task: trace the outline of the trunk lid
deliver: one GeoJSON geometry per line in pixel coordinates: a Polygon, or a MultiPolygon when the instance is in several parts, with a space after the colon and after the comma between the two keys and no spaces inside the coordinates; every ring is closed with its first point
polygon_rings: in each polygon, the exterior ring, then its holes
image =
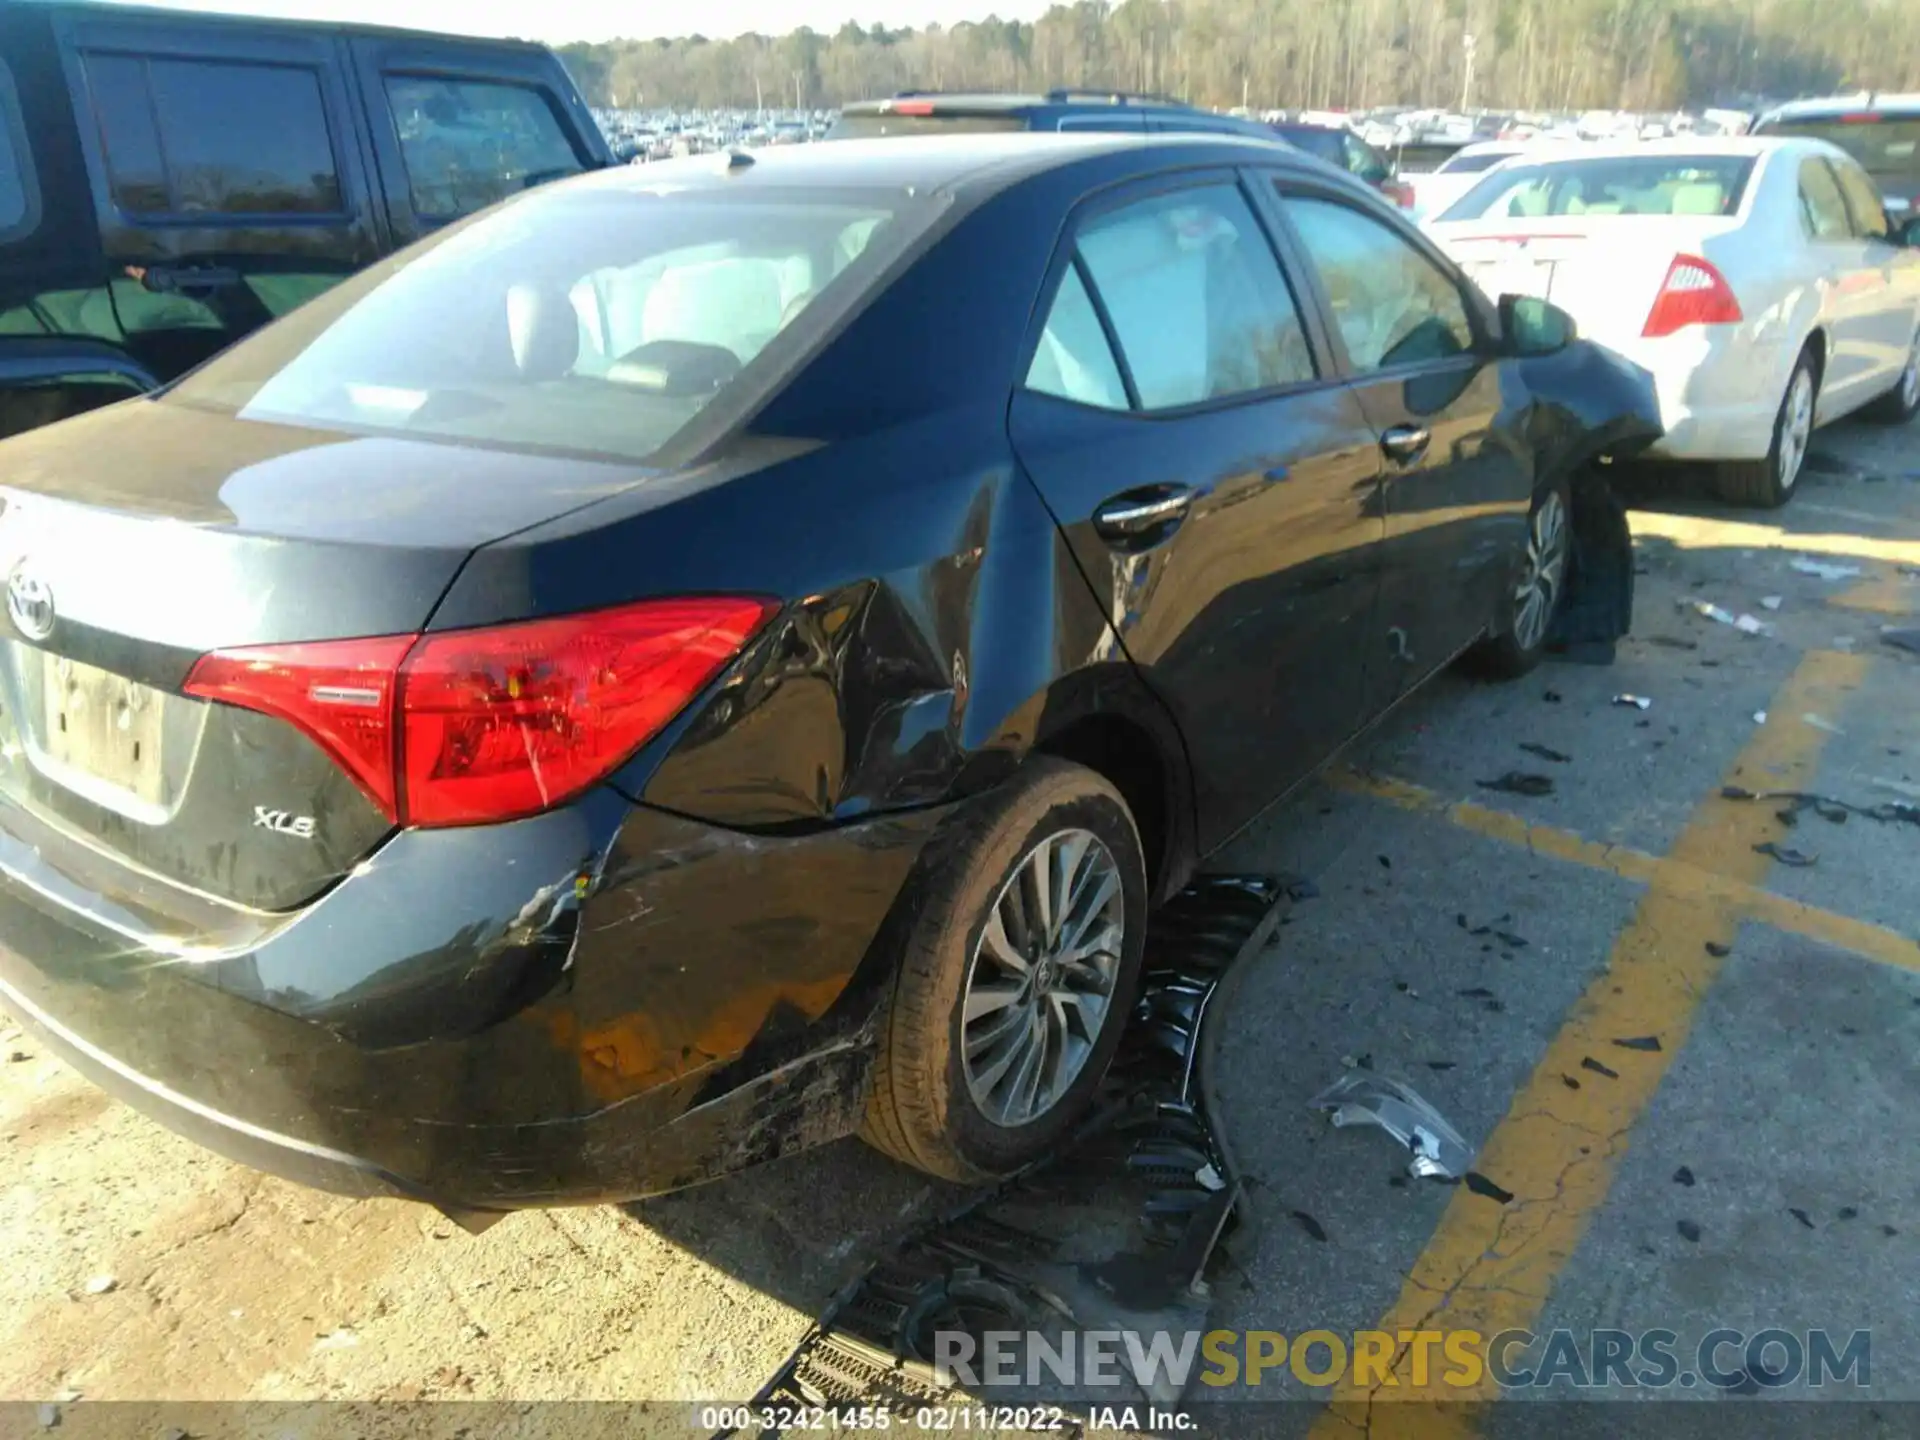
{"type": "Polygon", "coordinates": [[[269,716],[186,697],[180,690],[197,658],[215,649],[418,632],[474,548],[644,481],[640,466],[307,429],[237,419],[166,400],[135,400],[0,444],[0,569],[8,594],[0,644],[0,826],[21,809],[37,827],[124,863],[132,887],[174,885],[259,910],[286,910],[314,897],[370,852],[392,827],[386,816],[306,734],[269,716]]]}
{"type": "Polygon", "coordinates": [[[1638,339],[1677,254],[1712,257],[1713,241],[1738,227],[1738,219],[1727,217],[1590,217],[1569,216],[1443,224],[1431,227],[1431,235],[1493,301],[1512,293],[1549,300],[1575,317],[1583,336],[1610,345],[1638,339]]]}

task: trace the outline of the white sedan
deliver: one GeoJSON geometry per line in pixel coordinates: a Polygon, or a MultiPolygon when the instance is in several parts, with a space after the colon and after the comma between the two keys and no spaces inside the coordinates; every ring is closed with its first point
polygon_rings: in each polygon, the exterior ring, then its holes
{"type": "Polygon", "coordinates": [[[1547,299],[1576,318],[1581,333],[1646,368],[1656,380],[1667,434],[1654,453],[1671,458],[1719,462],[1720,493],[1732,503],[1779,507],[1794,492],[1813,429],[1857,411],[1896,424],[1920,415],[1920,249],[1920,221],[1902,231],[1887,217],[1878,188],[1844,151],[1818,140],[1739,138],[1598,146],[1505,162],[1425,226],[1489,295],[1520,294],[1547,299]]]}

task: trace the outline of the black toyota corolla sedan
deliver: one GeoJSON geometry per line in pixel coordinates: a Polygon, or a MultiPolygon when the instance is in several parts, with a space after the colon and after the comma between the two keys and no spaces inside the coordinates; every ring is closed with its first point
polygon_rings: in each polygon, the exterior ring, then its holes
{"type": "Polygon", "coordinates": [[[339,286],[166,390],[0,444],[0,559],[9,615],[0,666],[0,1004],[101,1085],[229,1156],[332,1190],[422,1198],[474,1223],[518,1207],[632,1197],[685,1185],[855,1130],[900,1160],[960,1180],[1004,1173],[1047,1149],[1089,1100],[1131,1009],[1150,908],[1412,687],[1457,658],[1513,675],[1565,638],[1605,641],[1624,627],[1631,570],[1604,463],[1655,435],[1651,388],[1535,301],[1488,305],[1446,260],[1365,189],[1277,147],[1222,138],[988,135],[799,147],[603,173],[514,198],[339,286]]]}

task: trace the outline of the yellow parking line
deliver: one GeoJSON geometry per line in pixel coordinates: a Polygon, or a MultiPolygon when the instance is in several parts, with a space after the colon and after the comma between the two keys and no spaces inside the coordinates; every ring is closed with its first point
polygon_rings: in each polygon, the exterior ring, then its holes
{"type": "Polygon", "coordinates": [[[1631,847],[1592,841],[1576,833],[1466,801],[1450,801],[1436,792],[1404,780],[1344,770],[1326,776],[1330,788],[1379,799],[1404,810],[1438,815],[1466,830],[1524,848],[1533,853],[1598,870],[1639,883],[1652,883],[1658,875],[1664,887],[1677,893],[1691,893],[1736,906],[1757,921],[1882,964],[1920,973],[1920,943],[1894,930],[1784,897],[1745,881],[1699,869],[1679,859],[1659,857],[1631,847]]]}
{"type": "Polygon", "coordinates": [[[1773,523],[1729,520],[1711,516],[1696,516],[1654,511],[1635,511],[1633,529],[1636,539],[1646,536],[1660,537],[1684,549],[1721,548],[1793,551],[1797,553],[1903,564],[1920,564],[1920,541],[1867,536],[1845,531],[1821,532],[1793,532],[1773,523]]]}
{"type": "Polygon", "coordinates": [[[1896,571],[1885,570],[1831,598],[1828,603],[1835,606],[1888,615],[1908,615],[1920,610],[1920,581],[1909,580],[1896,571]]]}
{"type": "MultiPolygon", "coordinates": [[[[1673,865],[1656,863],[1636,915],[1479,1152],[1476,1166],[1514,1194],[1506,1205],[1460,1187],[1378,1328],[1389,1333],[1472,1329],[1486,1336],[1536,1323],[1559,1272],[1574,1253],[1592,1215],[1605,1198],[1628,1133],[1654,1096],[1722,962],[1711,950],[1730,946],[1743,914],[1739,899],[1693,883],[1693,876],[1712,875],[1756,887],[1773,863],[1752,847],[1785,834],[1771,808],[1724,799],[1715,791],[1697,809],[1670,852],[1673,865]],[[1659,1049],[1617,1044],[1652,1040],[1659,1049]]],[[[1386,1384],[1341,1384],[1313,1433],[1320,1437],[1470,1434],[1472,1411],[1372,1403],[1376,1400],[1487,1401],[1499,1394],[1490,1377],[1470,1391],[1412,1384],[1409,1347],[1404,1347],[1386,1384]]],[[[1797,721],[1785,720],[1758,730],[1727,773],[1725,784],[1805,789],[1828,733],[1797,721]]],[[[1777,715],[1838,714],[1866,673],[1863,658],[1815,651],[1805,656],[1768,707],[1777,715]]]]}

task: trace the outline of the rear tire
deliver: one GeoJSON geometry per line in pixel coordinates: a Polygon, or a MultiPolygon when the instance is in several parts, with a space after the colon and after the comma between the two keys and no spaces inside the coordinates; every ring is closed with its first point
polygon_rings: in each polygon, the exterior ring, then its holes
{"type": "Polygon", "coordinates": [[[1796,363],[1774,423],[1772,443],[1766,458],[1758,461],[1724,462],[1718,467],[1716,488],[1721,498],[1729,504],[1754,508],[1778,508],[1788,503],[1798,483],[1811,439],[1818,388],[1815,360],[1810,352],[1803,352],[1796,363]]]}
{"type": "Polygon", "coordinates": [[[1537,493],[1529,520],[1527,552],[1520,578],[1493,633],[1465,656],[1466,669],[1483,678],[1501,680],[1520,678],[1536,667],[1544,656],[1554,623],[1564,603],[1572,568],[1572,516],[1569,484],[1561,480],[1537,493]]]}
{"type": "Polygon", "coordinates": [[[1863,418],[1887,425],[1906,425],[1920,415],[1920,331],[1917,331],[1899,380],[1894,388],[1861,411],[1863,418]]]}
{"type": "Polygon", "coordinates": [[[1148,889],[1142,848],[1131,813],[1115,788],[1090,768],[1051,759],[1036,759],[1004,788],[981,798],[956,826],[937,840],[933,866],[906,937],[890,1005],[882,1025],[862,1139],[895,1159],[947,1180],[977,1182],[1011,1174],[1050,1152],[1080,1118],[1105,1073],[1135,1001],[1143,951],[1148,889]],[[1043,914],[1037,890],[1043,873],[1055,879],[1043,914]]]}

